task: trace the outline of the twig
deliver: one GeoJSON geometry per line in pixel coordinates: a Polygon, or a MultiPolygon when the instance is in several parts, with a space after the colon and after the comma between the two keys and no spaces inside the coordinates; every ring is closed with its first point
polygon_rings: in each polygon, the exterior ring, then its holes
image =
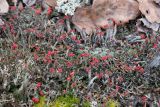
{"type": "Polygon", "coordinates": [[[14,100],[13,99],[9,100],[2,100],[1,98],[0,103],[7,102],[13,102],[14,100]]]}
{"type": "Polygon", "coordinates": [[[88,90],[93,83],[94,81],[95,80],[99,77],[96,76],[95,77],[91,79],[87,87],[88,87],[88,90]]]}

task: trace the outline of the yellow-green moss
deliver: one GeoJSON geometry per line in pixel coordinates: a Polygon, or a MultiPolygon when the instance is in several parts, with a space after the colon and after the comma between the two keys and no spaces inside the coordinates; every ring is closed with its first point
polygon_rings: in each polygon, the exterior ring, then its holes
{"type": "Polygon", "coordinates": [[[83,101],[82,107],[91,107],[91,106],[90,102],[86,101],[84,103],[83,101]]]}
{"type": "Polygon", "coordinates": [[[41,96],[43,97],[40,97],[39,103],[33,105],[33,107],[47,107],[46,101],[44,100],[46,100],[45,96],[41,96]]]}
{"type": "Polygon", "coordinates": [[[49,107],[77,107],[80,103],[80,102],[79,98],[73,97],[75,96],[66,95],[65,96],[61,96],[56,99],[49,107]]]}
{"type": "Polygon", "coordinates": [[[106,106],[107,107],[119,107],[120,105],[117,101],[109,99],[111,100],[107,101],[106,106]]]}
{"type": "MultiPolygon", "coordinates": [[[[52,102],[49,104],[49,106],[46,104],[46,100],[45,96],[41,97],[40,98],[39,102],[33,105],[33,107],[79,107],[77,106],[80,105],[80,99],[71,95],[63,95],[65,96],[60,96],[52,102]]],[[[90,104],[90,102],[86,101],[84,101],[82,105],[82,107],[91,107],[90,104]]]]}

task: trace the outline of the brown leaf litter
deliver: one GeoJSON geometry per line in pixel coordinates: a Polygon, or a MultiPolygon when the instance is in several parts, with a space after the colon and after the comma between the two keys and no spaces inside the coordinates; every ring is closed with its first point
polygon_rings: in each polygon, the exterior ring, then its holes
{"type": "Polygon", "coordinates": [[[146,27],[150,28],[155,31],[158,31],[160,24],[159,26],[160,20],[160,0],[118,0],[94,0],[92,6],[85,6],[77,9],[72,19],[73,24],[80,30],[78,31],[86,30],[84,31],[88,34],[90,34],[96,30],[96,28],[109,28],[107,27],[112,26],[114,25],[109,23],[109,19],[113,20],[114,21],[116,25],[122,25],[132,20],[136,19],[140,12],[146,19],[143,18],[143,20],[140,19],[146,27]]]}
{"type": "Polygon", "coordinates": [[[73,15],[72,21],[75,25],[75,26],[79,28],[80,30],[85,29],[87,34],[89,34],[93,32],[97,27],[106,28],[107,26],[111,26],[113,25],[109,23],[109,19],[113,20],[117,25],[120,25],[125,23],[136,18],[138,16],[139,12],[138,4],[136,1],[132,0],[94,0],[93,4],[92,6],[88,6],[80,8],[77,9],[74,16],[73,15]]]}

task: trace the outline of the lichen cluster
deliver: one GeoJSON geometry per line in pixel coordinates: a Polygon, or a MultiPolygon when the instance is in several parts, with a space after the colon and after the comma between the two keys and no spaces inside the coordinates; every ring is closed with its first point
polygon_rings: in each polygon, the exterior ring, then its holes
{"type": "Polygon", "coordinates": [[[80,0],[57,0],[57,4],[56,9],[59,11],[57,12],[61,12],[65,14],[66,15],[74,15],[74,13],[77,7],[80,7],[80,0]]]}

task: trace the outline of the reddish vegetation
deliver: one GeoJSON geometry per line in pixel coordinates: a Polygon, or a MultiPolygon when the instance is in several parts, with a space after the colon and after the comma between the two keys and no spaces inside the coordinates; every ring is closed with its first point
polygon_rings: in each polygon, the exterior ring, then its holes
{"type": "MultiPolygon", "coordinates": [[[[53,10],[55,3],[51,4],[51,1],[46,0],[49,6],[45,14],[43,14],[44,10],[40,3],[34,4],[31,8],[22,6],[22,4],[17,6],[11,5],[8,13],[3,15],[2,18],[3,24],[0,24],[0,83],[0,106],[9,107],[31,106],[40,102],[40,98],[44,96],[48,102],[53,102],[58,95],[71,94],[81,98],[82,102],[86,99],[90,102],[95,101],[102,105],[103,105],[110,99],[117,100],[121,106],[130,107],[145,106],[149,105],[151,107],[159,104],[160,78],[159,80],[160,70],[160,64],[159,60],[160,56],[160,31],[151,30],[154,26],[147,28],[147,25],[141,25],[135,18],[139,14],[139,8],[136,6],[140,4],[134,0],[119,0],[118,2],[106,0],[95,0],[92,5],[77,9],[74,16],[67,16],[53,10]],[[89,37],[85,32],[81,31],[84,27],[88,33],[95,31],[89,37]],[[119,25],[115,34],[113,27],[114,26],[119,25]],[[76,29],[75,26],[79,27],[80,31],[76,29]],[[128,20],[135,19],[132,21],[128,20]]],[[[152,25],[152,23],[146,21],[145,24],[152,25]]],[[[158,0],[154,0],[158,5],[158,0]]]]}

